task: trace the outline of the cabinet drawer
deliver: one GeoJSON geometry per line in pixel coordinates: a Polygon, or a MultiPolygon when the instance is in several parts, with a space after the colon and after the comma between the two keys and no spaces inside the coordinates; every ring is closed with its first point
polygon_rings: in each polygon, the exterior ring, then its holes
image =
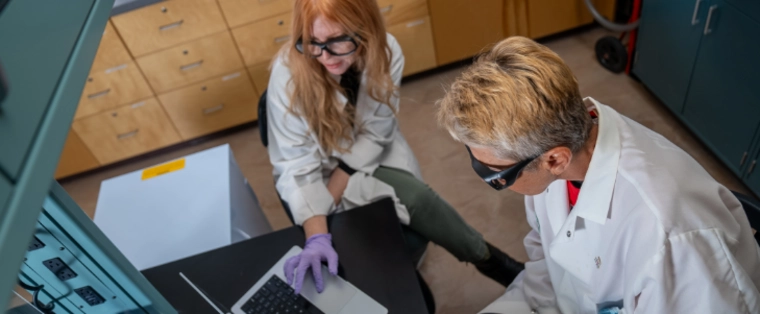
{"type": "Polygon", "coordinates": [[[226,24],[215,0],[172,0],[162,2],[133,11],[112,17],[112,21],[133,56],[139,56],[218,32],[226,29],[226,24]]]}
{"type": "Polygon", "coordinates": [[[120,105],[126,104],[152,96],[152,92],[135,63],[131,61],[127,63],[113,68],[91,72],[86,83],[75,115],[75,119],[118,107],[120,105]]]}
{"type": "Polygon", "coordinates": [[[0,59],[9,88],[7,96],[0,105],[0,166],[13,181],[17,178],[39,126],[51,101],[52,96],[70,59],[71,53],[95,0],[63,1],[46,1],[43,7],[36,1],[9,1],[0,15],[0,59]]]}
{"type": "Polygon", "coordinates": [[[402,22],[424,17],[429,14],[426,0],[378,0],[377,2],[381,13],[385,19],[386,25],[390,26],[402,22]]]}
{"type": "Polygon", "coordinates": [[[157,93],[163,92],[226,73],[233,71],[243,66],[234,43],[228,31],[202,38],[193,42],[177,46],[149,55],[140,58],[136,60],[150,84],[157,93]]]}
{"type": "Polygon", "coordinates": [[[246,65],[257,65],[258,63],[269,62],[283,44],[289,42],[290,36],[290,30],[292,17],[292,13],[286,13],[257,22],[233,29],[232,33],[239,47],[246,65]]]}
{"type": "Polygon", "coordinates": [[[246,74],[245,70],[241,70],[222,77],[209,80],[158,96],[161,102],[183,140],[195,138],[247,122],[254,121],[257,117],[257,95],[250,80],[246,74]]]}
{"type": "Polygon", "coordinates": [[[249,67],[248,70],[251,77],[254,85],[259,94],[263,94],[263,92],[267,89],[271,73],[270,72],[270,63],[263,63],[258,65],[249,67]]]}
{"type": "Polygon", "coordinates": [[[130,62],[132,59],[126,48],[123,44],[119,36],[116,32],[110,20],[106,25],[99,47],[91,68],[91,71],[103,70],[124,64],[130,62]]]}
{"type": "Polygon", "coordinates": [[[230,28],[233,28],[247,23],[256,21],[284,13],[292,11],[293,7],[293,0],[219,0],[219,4],[230,28]]]}
{"type": "Polygon", "coordinates": [[[158,102],[154,97],[131,105],[123,106],[113,110],[97,114],[74,121],[72,126],[100,164],[108,164],[179,142],[180,138],[158,102]]]}
{"type": "Polygon", "coordinates": [[[100,165],[98,162],[73,129],[70,130],[61,155],[55,175],[56,179],[79,173],[96,168],[100,165]]]}
{"type": "Polygon", "coordinates": [[[388,28],[388,32],[392,34],[398,41],[402,49],[405,59],[405,65],[403,75],[409,75],[436,67],[436,59],[431,25],[429,16],[419,19],[394,25],[388,28]]]}

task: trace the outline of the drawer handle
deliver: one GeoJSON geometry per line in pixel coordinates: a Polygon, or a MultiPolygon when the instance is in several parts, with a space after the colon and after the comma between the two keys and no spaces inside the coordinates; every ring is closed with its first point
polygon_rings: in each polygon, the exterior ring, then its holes
{"type": "Polygon", "coordinates": [[[749,168],[747,174],[748,175],[752,173],[755,167],[757,160],[753,160],[752,163],[751,163],[749,168]]]}
{"type": "Polygon", "coordinates": [[[408,28],[409,28],[424,24],[425,22],[424,18],[419,20],[407,23],[406,26],[408,28]]]}
{"type": "Polygon", "coordinates": [[[290,39],[290,35],[285,35],[287,36],[283,36],[275,38],[274,41],[277,44],[283,43],[289,40],[290,39]]]}
{"type": "Polygon", "coordinates": [[[181,26],[184,22],[184,20],[179,20],[179,21],[172,23],[160,26],[159,27],[159,31],[163,31],[175,28],[181,26]]]}
{"type": "Polygon", "coordinates": [[[391,11],[393,7],[393,5],[389,5],[380,9],[381,14],[385,14],[391,11]]]}
{"type": "Polygon", "coordinates": [[[222,110],[224,109],[224,105],[223,103],[216,106],[208,108],[203,109],[202,111],[203,115],[209,115],[222,110]]]}
{"type": "Polygon", "coordinates": [[[110,88],[96,93],[90,94],[88,96],[87,95],[88,99],[92,99],[102,97],[108,94],[111,90],[110,88]]]}
{"type": "Polygon", "coordinates": [[[138,129],[133,130],[133,131],[117,135],[117,139],[120,140],[127,138],[134,137],[139,131],[139,129],[138,129]]]}
{"type": "Polygon", "coordinates": [[[180,66],[180,70],[185,71],[201,66],[203,62],[203,60],[202,60],[189,64],[180,66]]]}
{"type": "Polygon", "coordinates": [[[700,5],[702,0],[696,0],[696,1],[692,18],[691,24],[692,26],[697,25],[700,21],[698,18],[698,14],[700,5]]]}
{"type": "Polygon", "coordinates": [[[718,7],[717,5],[711,5],[709,9],[708,14],[703,33],[704,35],[708,35],[712,33],[713,30],[710,27],[711,19],[714,12],[718,7]]]}

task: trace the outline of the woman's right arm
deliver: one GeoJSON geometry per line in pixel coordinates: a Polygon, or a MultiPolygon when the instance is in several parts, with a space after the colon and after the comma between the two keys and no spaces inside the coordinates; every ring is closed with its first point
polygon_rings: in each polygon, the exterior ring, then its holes
{"type": "Polygon", "coordinates": [[[267,92],[267,112],[269,145],[268,150],[269,156],[276,173],[280,174],[276,183],[276,187],[281,197],[289,206],[296,224],[304,227],[307,238],[313,234],[324,233],[328,232],[325,218],[336,201],[322,180],[322,162],[318,146],[309,135],[309,128],[306,122],[288,112],[289,104],[289,95],[288,82],[290,78],[290,71],[279,60],[273,65],[272,73],[267,92]]]}

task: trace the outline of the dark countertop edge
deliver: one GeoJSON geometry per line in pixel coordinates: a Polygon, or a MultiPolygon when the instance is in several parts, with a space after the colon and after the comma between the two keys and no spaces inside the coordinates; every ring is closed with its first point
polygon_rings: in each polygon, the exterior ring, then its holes
{"type": "Polygon", "coordinates": [[[110,14],[111,17],[134,10],[150,5],[161,2],[165,1],[167,0],[134,0],[129,2],[113,7],[110,14]]]}

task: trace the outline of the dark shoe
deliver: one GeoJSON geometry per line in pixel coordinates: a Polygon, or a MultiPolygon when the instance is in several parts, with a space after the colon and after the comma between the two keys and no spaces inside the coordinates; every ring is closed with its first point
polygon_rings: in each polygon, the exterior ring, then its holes
{"type": "Polygon", "coordinates": [[[525,268],[523,263],[516,261],[502,251],[488,243],[486,243],[491,257],[486,260],[474,263],[473,263],[481,273],[506,287],[508,287],[519,273],[525,268]]]}

